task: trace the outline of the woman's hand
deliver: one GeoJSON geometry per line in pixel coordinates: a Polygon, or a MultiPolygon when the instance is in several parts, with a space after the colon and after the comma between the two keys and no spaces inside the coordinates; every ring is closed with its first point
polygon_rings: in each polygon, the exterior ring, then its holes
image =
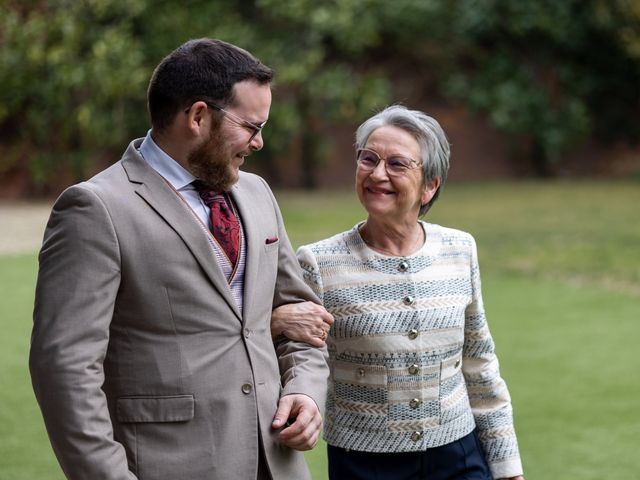
{"type": "Polygon", "coordinates": [[[292,340],[301,341],[316,347],[320,347],[324,346],[330,328],[334,321],[333,316],[322,306],[306,300],[306,302],[287,304],[280,306],[272,311],[271,324],[272,338],[283,335],[292,340]]]}

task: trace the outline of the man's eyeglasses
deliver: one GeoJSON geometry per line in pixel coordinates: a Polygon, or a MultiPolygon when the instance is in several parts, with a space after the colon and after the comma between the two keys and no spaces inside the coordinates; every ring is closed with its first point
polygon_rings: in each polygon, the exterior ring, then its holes
{"type": "Polygon", "coordinates": [[[394,176],[404,175],[407,171],[422,165],[422,163],[410,158],[400,155],[393,155],[383,159],[379,154],[372,150],[368,149],[359,149],[357,152],[356,159],[359,166],[363,171],[373,171],[382,159],[384,162],[386,171],[389,175],[394,176]]]}
{"type": "MultiPolygon", "coordinates": [[[[248,143],[251,143],[256,136],[260,134],[267,122],[266,120],[260,124],[256,124],[243,119],[237,115],[222,108],[217,105],[207,101],[203,100],[208,106],[219,111],[223,112],[230,120],[239,125],[251,131],[252,133],[251,137],[249,138],[248,143]]],[[[190,108],[185,110],[185,112],[188,112],[190,108]]]]}
{"type": "Polygon", "coordinates": [[[224,113],[231,120],[235,123],[253,132],[248,142],[249,144],[262,130],[268,121],[265,121],[260,124],[256,124],[245,120],[238,116],[212,103],[205,102],[209,106],[224,113]]]}

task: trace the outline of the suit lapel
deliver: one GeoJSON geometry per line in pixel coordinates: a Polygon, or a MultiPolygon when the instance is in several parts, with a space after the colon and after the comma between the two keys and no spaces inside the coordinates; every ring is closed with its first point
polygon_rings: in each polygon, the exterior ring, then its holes
{"type": "Polygon", "coordinates": [[[229,305],[237,317],[241,319],[239,310],[233,298],[227,281],[216,260],[209,237],[188,206],[181,198],[154,169],[147,164],[137,151],[136,147],[140,147],[137,141],[130,144],[122,159],[122,164],[130,180],[135,186],[136,193],[177,233],[194,256],[214,286],[229,305]]]}
{"type": "Polygon", "coordinates": [[[253,220],[256,215],[256,208],[257,204],[251,192],[241,180],[231,190],[232,197],[240,214],[247,248],[244,279],[244,296],[243,315],[246,319],[252,307],[252,301],[253,297],[250,293],[256,291],[257,274],[261,256],[260,251],[263,246],[264,239],[261,240],[253,220]]]}

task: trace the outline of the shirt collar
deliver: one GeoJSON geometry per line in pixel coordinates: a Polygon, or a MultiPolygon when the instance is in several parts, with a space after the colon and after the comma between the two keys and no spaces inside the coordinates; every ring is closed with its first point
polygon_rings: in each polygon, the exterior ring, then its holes
{"type": "Polygon", "coordinates": [[[177,190],[183,189],[191,184],[196,178],[176,161],[165,152],[156,144],[151,135],[151,130],[149,130],[140,147],[139,152],[147,163],[163,177],[177,190]]]}

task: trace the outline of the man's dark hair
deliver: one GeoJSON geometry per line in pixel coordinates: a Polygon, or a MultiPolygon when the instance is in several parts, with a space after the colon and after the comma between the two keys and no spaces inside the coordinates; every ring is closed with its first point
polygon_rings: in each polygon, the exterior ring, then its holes
{"type": "Polygon", "coordinates": [[[159,131],[166,129],[172,122],[176,114],[200,100],[214,102],[222,107],[233,104],[234,100],[232,90],[236,83],[246,80],[253,80],[262,85],[270,83],[274,74],[273,70],[265,65],[245,50],[220,40],[204,38],[188,41],[166,56],[156,68],[151,78],[148,90],[148,106],[152,127],[159,131]]]}

